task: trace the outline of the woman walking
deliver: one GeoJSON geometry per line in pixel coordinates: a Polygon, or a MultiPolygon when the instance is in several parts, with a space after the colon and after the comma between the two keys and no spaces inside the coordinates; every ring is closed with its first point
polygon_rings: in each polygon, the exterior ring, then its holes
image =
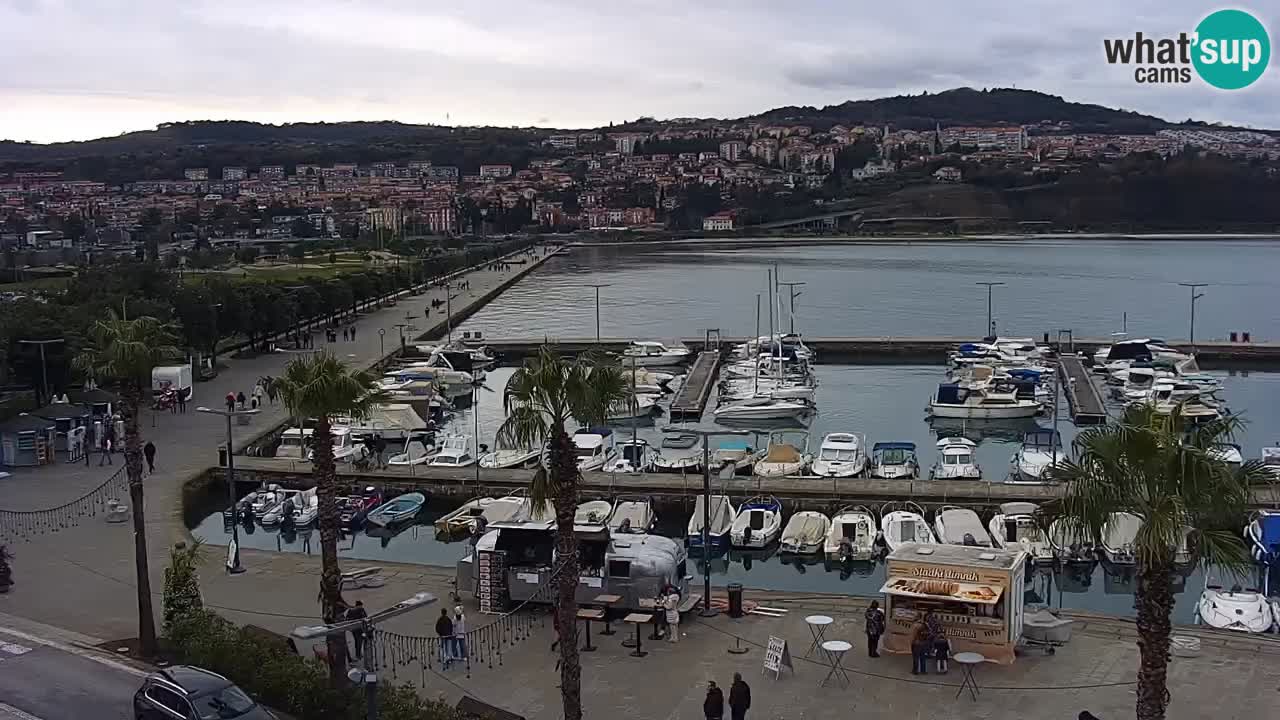
{"type": "Polygon", "coordinates": [[[884,612],[880,609],[878,601],[873,600],[865,613],[865,628],[868,644],[867,643],[869,657],[875,658],[879,657],[878,648],[878,643],[885,629],[885,619],[884,612]]]}

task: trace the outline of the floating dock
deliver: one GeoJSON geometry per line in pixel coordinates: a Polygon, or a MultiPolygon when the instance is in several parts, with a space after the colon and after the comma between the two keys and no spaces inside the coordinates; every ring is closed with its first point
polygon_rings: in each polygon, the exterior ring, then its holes
{"type": "Polygon", "coordinates": [[[696,421],[700,419],[708,401],[717,377],[721,360],[721,353],[714,351],[702,351],[698,356],[687,376],[685,382],[676,394],[670,406],[670,416],[673,421],[696,421]]]}
{"type": "Polygon", "coordinates": [[[1059,358],[1059,374],[1073,420],[1076,425],[1104,424],[1107,420],[1107,414],[1101,394],[1089,373],[1084,367],[1080,357],[1072,355],[1064,355],[1059,358]]]}

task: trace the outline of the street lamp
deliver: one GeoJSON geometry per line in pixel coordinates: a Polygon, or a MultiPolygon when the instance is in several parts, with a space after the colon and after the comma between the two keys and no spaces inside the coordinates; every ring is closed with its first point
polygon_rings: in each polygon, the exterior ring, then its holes
{"type": "Polygon", "coordinates": [[[704,588],[703,609],[700,614],[703,617],[713,617],[718,614],[711,604],[710,535],[709,537],[711,492],[710,481],[710,465],[709,438],[715,436],[750,436],[755,434],[751,431],[713,430],[669,426],[662,429],[663,433],[680,434],[691,433],[702,437],[704,486],[703,497],[702,549],[704,554],[704,588]]]}
{"type": "Polygon", "coordinates": [[[995,286],[1001,286],[1007,284],[1003,282],[976,282],[975,284],[982,286],[986,286],[987,290],[987,328],[991,336],[995,336],[995,330],[992,318],[992,288],[995,286]]]}
{"type": "Polygon", "coordinates": [[[1190,289],[1191,296],[1190,301],[1190,321],[1189,340],[1193,353],[1195,350],[1195,337],[1194,333],[1195,325],[1195,305],[1197,300],[1205,296],[1203,293],[1196,293],[1197,289],[1208,286],[1208,283],[1179,283],[1179,285],[1190,289]]]}
{"type": "Polygon", "coordinates": [[[50,391],[48,385],[45,346],[54,343],[61,343],[66,342],[61,338],[56,339],[38,340],[19,340],[19,344],[36,345],[40,348],[40,352],[42,375],[42,385],[41,390],[42,396],[42,400],[47,400],[50,396],[50,391]]]}
{"type": "Polygon", "coordinates": [[[379,328],[378,332],[380,344],[380,361],[385,359],[386,355],[385,350],[385,345],[384,341],[385,335],[385,328],[379,328]]]}
{"type": "Polygon", "coordinates": [[[609,283],[597,283],[595,284],[584,284],[580,287],[585,287],[594,288],[595,292],[595,341],[598,346],[601,340],[600,325],[600,288],[609,287],[609,283]]]}
{"type": "Polygon", "coordinates": [[[227,563],[227,569],[229,574],[238,574],[245,571],[240,562],[238,535],[239,520],[236,506],[236,502],[232,437],[232,418],[240,416],[251,416],[259,413],[258,409],[225,411],[201,406],[196,408],[197,412],[222,416],[226,418],[227,439],[226,450],[228,499],[230,508],[232,512],[232,528],[233,536],[230,557],[227,563]]]}

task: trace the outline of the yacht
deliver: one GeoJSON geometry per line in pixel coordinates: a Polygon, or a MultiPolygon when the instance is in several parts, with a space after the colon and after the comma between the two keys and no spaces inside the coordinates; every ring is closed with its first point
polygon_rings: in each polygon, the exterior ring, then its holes
{"type": "Polygon", "coordinates": [[[882,539],[891,552],[905,543],[936,544],[937,540],[925,519],[923,509],[911,500],[894,503],[888,503],[882,507],[880,526],[882,539]]]}
{"type": "Polygon", "coordinates": [[[1230,590],[1224,590],[1221,585],[1207,584],[1196,606],[1196,623],[1216,628],[1256,634],[1270,631],[1276,624],[1273,607],[1266,595],[1254,589],[1245,589],[1238,585],[1233,586],[1230,590]]]}
{"type": "Polygon", "coordinates": [[[704,505],[704,496],[700,494],[696,497],[695,507],[687,525],[687,540],[690,547],[702,547],[703,541],[702,535],[704,524],[704,507],[710,507],[710,524],[706,526],[711,546],[725,546],[728,542],[729,534],[737,516],[737,510],[731,503],[729,497],[724,495],[712,495],[710,505],[704,505]]]}
{"type": "Polygon", "coordinates": [[[942,418],[995,419],[1021,418],[1034,416],[1041,411],[1042,407],[1038,401],[1019,398],[1016,391],[1003,391],[990,387],[968,387],[955,383],[944,383],[939,385],[937,394],[931,401],[928,409],[931,416],[942,418]]]}
{"type": "Polygon", "coordinates": [[[578,471],[585,472],[601,470],[604,466],[616,456],[612,431],[607,428],[579,429],[572,437],[573,442],[578,460],[578,471]]]}
{"type": "Polygon", "coordinates": [[[862,506],[844,508],[832,516],[831,525],[824,544],[824,552],[827,559],[835,561],[860,560],[871,560],[876,554],[876,542],[878,535],[875,519],[870,510],[862,506]]]}
{"type": "Polygon", "coordinates": [[[1022,445],[1011,458],[1011,471],[1007,482],[1033,484],[1049,482],[1048,472],[1056,462],[1065,458],[1060,436],[1057,431],[1042,429],[1028,432],[1024,435],[1022,445]]]}
{"type": "Polygon", "coordinates": [[[811,511],[801,511],[792,515],[782,532],[780,550],[785,553],[808,554],[822,551],[832,523],[831,519],[821,512],[811,511]]]}
{"type": "Polygon", "coordinates": [[[981,470],[973,456],[973,452],[976,446],[974,442],[962,437],[948,437],[940,439],[937,443],[939,457],[930,471],[930,479],[938,480],[961,479],[982,479],[981,470]]]}
{"type": "Polygon", "coordinates": [[[740,506],[730,532],[731,545],[735,548],[765,548],[777,540],[782,528],[782,506],[776,497],[753,497],[740,506]]]}
{"type": "Polygon", "coordinates": [[[608,522],[610,530],[616,534],[638,534],[650,532],[656,524],[656,515],[653,509],[652,502],[646,498],[618,498],[608,522]]]}
{"type": "Polygon", "coordinates": [[[683,346],[669,347],[660,342],[652,341],[634,341],[622,352],[623,361],[633,360],[639,366],[652,366],[657,367],[679,365],[690,357],[691,351],[683,346]]]}
{"type": "Polygon", "coordinates": [[[812,459],[811,455],[807,454],[807,432],[804,436],[804,445],[800,448],[789,442],[783,442],[783,435],[776,435],[769,443],[765,457],[756,462],[753,469],[753,475],[766,478],[785,477],[802,473],[812,459]]]}
{"type": "Polygon", "coordinates": [[[618,444],[618,455],[604,465],[603,471],[614,473],[643,473],[653,471],[658,452],[642,439],[626,440],[618,444]]]}
{"type": "Polygon", "coordinates": [[[452,468],[458,468],[467,467],[476,464],[477,460],[470,450],[469,437],[458,435],[451,435],[444,438],[442,446],[430,458],[426,464],[431,467],[452,468]]]}
{"type": "Polygon", "coordinates": [[[610,518],[614,511],[614,506],[611,502],[604,500],[594,500],[581,503],[576,507],[574,525],[608,525],[610,518]]]}
{"type": "Polygon", "coordinates": [[[865,440],[858,434],[838,432],[825,435],[821,442],[818,454],[811,464],[812,473],[821,477],[854,477],[863,473],[867,467],[868,461],[865,451],[865,440]]]}
{"type": "Polygon", "coordinates": [[[999,511],[991,519],[987,525],[996,547],[1011,550],[1021,550],[1028,553],[1033,563],[1053,563],[1056,556],[1047,536],[1036,516],[1038,508],[1034,503],[1022,502],[1010,502],[999,505],[999,511]]]}
{"type": "Polygon", "coordinates": [[[542,450],[527,448],[516,448],[514,449],[497,449],[484,454],[479,459],[480,467],[487,469],[500,469],[521,468],[537,464],[542,450]]]}
{"type": "Polygon", "coordinates": [[[720,406],[712,413],[716,422],[748,422],[762,420],[800,419],[813,413],[813,405],[803,400],[779,399],[765,397],[749,399],[720,406]]]}
{"type": "Polygon", "coordinates": [[[1133,565],[1136,561],[1134,543],[1138,533],[1143,524],[1142,518],[1134,514],[1126,512],[1112,512],[1104,525],[1102,531],[1102,549],[1104,557],[1114,565],[1133,565]]]}
{"type": "Polygon", "coordinates": [[[975,512],[969,509],[952,506],[944,506],[935,513],[934,528],[940,544],[988,547],[993,545],[991,537],[975,512]]]}
{"type": "Polygon", "coordinates": [[[870,473],[872,477],[889,479],[898,478],[916,479],[919,475],[919,466],[916,454],[916,444],[909,442],[880,442],[873,445],[872,452],[871,469],[870,473]]]}
{"type": "Polygon", "coordinates": [[[1076,518],[1069,517],[1059,517],[1050,523],[1048,531],[1048,539],[1056,560],[1061,563],[1090,563],[1094,561],[1095,553],[1094,544],[1087,531],[1076,518]]]}

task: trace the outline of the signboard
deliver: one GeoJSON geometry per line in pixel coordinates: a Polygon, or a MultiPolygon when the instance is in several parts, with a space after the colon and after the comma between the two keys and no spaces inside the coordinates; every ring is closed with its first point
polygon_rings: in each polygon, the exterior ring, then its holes
{"type": "Polygon", "coordinates": [[[480,612],[487,614],[499,614],[506,611],[508,598],[507,577],[505,562],[506,551],[479,551],[477,555],[477,584],[476,595],[478,599],[480,612]]]}
{"type": "Polygon", "coordinates": [[[779,678],[781,668],[785,667],[794,673],[794,669],[786,640],[775,636],[770,636],[769,641],[764,658],[762,675],[770,671],[775,672],[775,679],[779,678]]]}

